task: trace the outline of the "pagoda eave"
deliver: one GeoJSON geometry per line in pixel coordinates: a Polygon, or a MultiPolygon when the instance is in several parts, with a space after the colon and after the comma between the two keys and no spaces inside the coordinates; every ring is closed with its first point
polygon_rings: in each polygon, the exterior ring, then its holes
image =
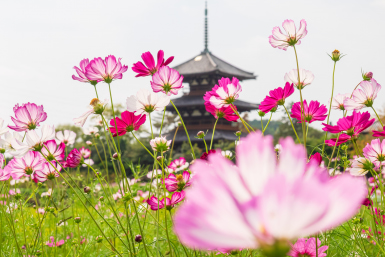
{"type": "Polygon", "coordinates": [[[219,77],[228,77],[230,78],[235,77],[240,81],[251,79],[255,79],[258,77],[255,75],[246,76],[236,75],[232,74],[223,72],[219,70],[213,70],[213,71],[194,73],[185,73],[183,74],[184,78],[185,81],[189,81],[197,78],[201,78],[207,76],[207,77],[211,75],[216,75],[219,77]]]}

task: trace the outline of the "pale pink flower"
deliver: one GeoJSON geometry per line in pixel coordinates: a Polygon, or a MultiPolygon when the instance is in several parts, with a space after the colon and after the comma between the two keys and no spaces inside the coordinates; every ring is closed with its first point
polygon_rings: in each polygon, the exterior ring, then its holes
{"type": "Polygon", "coordinates": [[[104,60],[99,57],[92,60],[86,68],[86,76],[89,80],[104,81],[107,83],[111,83],[114,79],[122,79],[123,73],[127,71],[128,66],[124,65],[123,67],[120,61],[121,59],[120,57],[117,61],[115,56],[109,55],[104,60]]]}
{"type": "Polygon", "coordinates": [[[162,137],[157,137],[154,139],[150,140],[150,144],[153,150],[159,152],[166,152],[170,147],[172,140],[167,140],[166,137],[160,136],[162,137]]]}
{"type": "Polygon", "coordinates": [[[180,75],[179,72],[174,69],[170,68],[167,66],[162,66],[152,77],[151,86],[154,92],[162,92],[168,95],[169,96],[172,94],[177,95],[179,89],[183,88],[182,81],[183,83],[183,76],[180,75]]]}
{"type": "Polygon", "coordinates": [[[17,190],[10,189],[9,191],[9,195],[14,195],[22,193],[21,192],[19,188],[15,189],[17,190]]]}
{"type": "Polygon", "coordinates": [[[352,161],[351,167],[349,170],[350,174],[354,176],[363,176],[367,174],[373,167],[373,165],[370,160],[367,159],[363,157],[359,157],[355,159],[354,159],[353,163],[352,161]]]}
{"type": "Polygon", "coordinates": [[[318,248],[318,255],[317,253],[316,240],[313,236],[313,238],[305,239],[307,238],[301,238],[297,240],[297,241],[292,247],[289,253],[288,252],[288,256],[295,257],[300,257],[304,256],[311,257],[324,257],[328,255],[324,252],[328,249],[328,246],[321,246],[321,242],[318,238],[317,240],[318,248]]]}
{"type": "Polygon", "coordinates": [[[359,86],[362,87],[353,91],[353,93],[352,98],[347,98],[344,102],[344,103],[346,110],[359,110],[365,107],[372,107],[374,99],[376,98],[378,93],[381,88],[381,85],[377,83],[375,79],[371,79],[370,81],[362,81],[359,86]]]}
{"type": "MultiPolygon", "coordinates": [[[[332,103],[331,108],[337,110],[345,110],[345,105],[344,103],[346,99],[350,98],[350,94],[348,93],[344,94],[339,94],[332,99],[332,103]]],[[[330,104],[330,99],[329,102],[330,104]]]]}
{"type": "Polygon", "coordinates": [[[165,107],[170,103],[170,97],[166,95],[152,92],[146,89],[140,89],[136,94],[136,96],[133,95],[127,98],[126,103],[128,112],[132,112],[136,115],[146,114],[147,115],[154,111],[163,111],[165,107]]]}
{"type": "Polygon", "coordinates": [[[120,189],[116,194],[112,194],[113,198],[115,201],[122,198],[122,194],[120,193],[120,189]]]}
{"type": "Polygon", "coordinates": [[[196,249],[216,249],[220,248],[235,249],[260,247],[259,242],[266,244],[271,244],[314,234],[334,227],[351,218],[359,209],[367,193],[365,183],[362,179],[343,174],[330,180],[323,169],[312,163],[307,163],[306,152],[303,146],[295,144],[292,138],[281,140],[282,149],[278,163],[272,143],[274,139],[270,136],[263,136],[259,131],[248,135],[236,149],[237,155],[237,166],[218,153],[210,155],[207,161],[196,160],[190,169],[195,173],[194,186],[187,190],[187,201],[178,209],[174,217],[174,230],[183,244],[196,249]]]}
{"type": "Polygon", "coordinates": [[[218,85],[216,85],[212,88],[211,95],[209,99],[210,104],[211,104],[217,108],[227,107],[234,103],[235,100],[239,98],[239,95],[242,90],[242,88],[237,78],[233,77],[231,81],[229,78],[222,78],[218,81],[218,85]]]}
{"type": "Polygon", "coordinates": [[[51,162],[52,164],[52,165],[49,163],[44,163],[43,168],[42,170],[39,170],[34,173],[33,177],[39,181],[39,182],[43,182],[47,180],[51,180],[55,178],[55,177],[59,177],[58,171],[59,173],[61,170],[61,166],[55,162],[51,162]]]}
{"type": "Polygon", "coordinates": [[[83,129],[84,134],[89,135],[93,135],[97,133],[98,131],[99,133],[99,129],[96,127],[91,127],[83,129]]]}
{"type": "Polygon", "coordinates": [[[45,160],[41,155],[40,153],[30,151],[23,157],[19,159],[15,158],[10,161],[5,168],[10,174],[14,180],[17,180],[24,176],[28,176],[32,175],[37,171],[42,170],[45,162],[45,160]]]}
{"type": "Polygon", "coordinates": [[[82,164],[82,167],[88,167],[88,164],[90,166],[94,165],[94,161],[91,159],[85,159],[84,162],[84,164],[82,164]]]}
{"type": "Polygon", "coordinates": [[[176,159],[171,162],[168,166],[167,168],[169,172],[174,172],[183,171],[187,169],[189,165],[188,161],[187,163],[184,157],[180,157],[179,159],[176,159]]]}
{"type": "Polygon", "coordinates": [[[152,75],[156,73],[159,69],[159,68],[163,66],[167,66],[170,62],[171,63],[174,58],[173,56],[169,57],[165,62],[164,57],[164,52],[163,50],[159,50],[157,56],[157,63],[155,66],[155,61],[153,56],[150,52],[146,52],[141,55],[142,58],[144,62],[144,65],[142,62],[138,62],[133,65],[132,70],[137,73],[136,77],[142,77],[152,75]]]}
{"type": "Polygon", "coordinates": [[[88,105],[88,110],[79,117],[73,119],[74,124],[77,126],[83,127],[88,117],[92,114],[102,114],[108,102],[107,98],[103,101],[98,100],[100,99],[94,98],[90,103],[89,107],[88,105]]]}
{"type": "Polygon", "coordinates": [[[311,84],[313,82],[314,78],[314,76],[312,72],[304,69],[299,69],[300,79],[300,83],[298,83],[298,70],[296,69],[292,69],[291,71],[285,74],[284,78],[285,82],[287,82],[294,85],[297,89],[301,88],[302,89],[306,86],[311,84]]]}
{"type": "Polygon", "coordinates": [[[58,131],[56,134],[56,140],[57,144],[62,143],[63,143],[67,146],[68,145],[73,145],[75,143],[76,133],[72,131],[68,130],[63,130],[65,131],[58,131]]]}
{"type": "Polygon", "coordinates": [[[14,108],[13,109],[16,118],[11,117],[12,120],[15,124],[15,126],[8,126],[9,128],[19,132],[25,132],[23,131],[33,130],[38,126],[40,126],[40,122],[41,122],[45,121],[47,117],[47,113],[45,112],[44,111],[43,105],[39,106],[33,103],[27,103],[22,105],[16,104],[14,108]]]}
{"type": "Polygon", "coordinates": [[[51,242],[47,241],[45,244],[50,247],[58,247],[62,246],[65,242],[63,239],[56,242],[55,241],[54,237],[52,235],[50,238],[51,242]]]}
{"type": "Polygon", "coordinates": [[[42,214],[46,213],[45,212],[45,209],[43,208],[38,208],[37,213],[42,214]]]}
{"type": "Polygon", "coordinates": [[[1,117],[0,119],[0,137],[4,134],[8,132],[9,131],[8,127],[4,127],[3,129],[4,121],[1,117]]]}
{"type": "Polygon", "coordinates": [[[79,150],[79,151],[82,155],[84,159],[89,158],[91,154],[91,150],[88,149],[84,147],[81,147],[79,150]]]}
{"type": "Polygon", "coordinates": [[[162,170],[160,169],[156,169],[158,170],[154,170],[147,173],[147,178],[151,179],[152,178],[160,177],[162,174],[162,170]]]}
{"type": "Polygon", "coordinates": [[[41,195],[41,197],[46,197],[44,196],[48,197],[52,196],[53,191],[50,187],[47,192],[43,192],[41,195]]]}
{"type": "Polygon", "coordinates": [[[363,149],[363,155],[368,159],[378,168],[381,166],[385,165],[385,140],[382,140],[382,143],[380,139],[373,139],[370,144],[368,143],[363,149]]]}
{"type": "Polygon", "coordinates": [[[282,25],[287,34],[283,34],[279,27],[274,27],[272,33],[273,34],[269,36],[269,43],[270,43],[272,47],[281,49],[286,51],[289,46],[299,45],[301,43],[301,39],[305,37],[307,33],[306,27],[307,25],[305,20],[304,19],[300,21],[300,27],[298,31],[297,30],[295,24],[293,20],[285,20],[282,25]]]}
{"type": "Polygon", "coordinates": [[[86,143],[87,145],[92,146],[93,143],[90,141],[86,141],[86,143]]]}
{"type": "Polygon", "coordinates": [[[51,161],[55,160],[60,162],[64,160],[65,156],[65,149],[66,145],[63,143],[61,143],[57,144],[55,140],[50,140],[45,142],[43,148],[41,149],[41,153],[50,161],[51,161]],[[48,148],[48,152],[47,150],[48,148]]]}

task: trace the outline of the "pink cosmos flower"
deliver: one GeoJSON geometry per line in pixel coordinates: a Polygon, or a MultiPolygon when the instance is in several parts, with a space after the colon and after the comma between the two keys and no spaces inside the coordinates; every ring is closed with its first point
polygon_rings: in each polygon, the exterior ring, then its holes
{"type": "Polygon", "coordinates": [[[35,179],[40,182],[43,182],[47,180],[52,180],[56,177],[59,177],[58,171],[60,172],[61,170],[61,166],[55,162],[51,162],[55,167],[56,168],[52,167],[53,166],[49,163],[44,163],[43,165],[43,169],[36,171],[33,175],[34,179],[35,179]],[[57,169],[57,171],[56,172],[55,168],[57,169]]]}
{"type": "Polygon", "coordinates": [[[66,162],[66,167],[73,168],[75,168],[84,163],[84,159],[82,155],[78,149],[75,148],[68,154],[66,162]]]}
{"type": "Polygon", "coordinates": [[[330,180],[323,169],[311,163],[307,163],[305,149],[300,145],[296,145],[292,138],[288,138],[281,140],[282,149],[278,163],[273,146],[273,138],[269,136],[263,136],[259,131],[248,135],[236,149],[237,155],[237,166],[218,153],[209,156],[208,163],[197,159],[190,169],[195,173],[194,186],[189,189],[186,196],[188,200],[181,205],[174,216],[174,230],[183,244],[196,249],[215,249],[222,248],[233,249],[258,247],[260,242],[264,245],[299,238],[332,228],[351,218],[359,209],[367,193],[365,182],[361,179],[344,174],[330,180]]]}
{"type": "Polygon", "coordinates": [[[317,240],[318,248],[318,254],[317,256],[316,239],[314,238],[305,239],[307,238],[301,238],[297,240],[297,241],[292,247],[289,253],[288,252],[288,256],[297,257],[307,256],[310,257],[314,257],[318,256],[319,257],[324,257],[328,255],[324,252],[328,249],[328,246],[321,246],[321,242],[318,238],[317,240]]]}
{"type": "Polygon", "coordinates": [[[66,147],[64,143],[57,144],[55,140],[54,139],[52,140],[46,141],[44,144],[44,146],[46,146],[41,149],[42,154],[50,161],[55,160],[60,162],[64,160],[65,156],[65,147],[66,147]],[[47,149],[45,147],[47,147],[49,151],[48,153],[47,149]]]}
{"type": "Polygon", "coordinates": [[[28,176],[32,175],[36,172],[42,170],[45,162],[45,159],[39,154],[41,153],[29,151],[24,157],[20,158],[19,159],[15,158],[10,161],[5,168],[7,171],[12,177],[15,180],[19,179],[24,176],[28,176]]]}
{"type": "Polygon", "coordinates": [[[385,163],[385,140],[381,141],[380,139],[373,139],[370,144],[368,143],[363,149],[363,155],[368,159],[378,168],[384,165],[385,163]]]}
{"type": "Polygon", "coordinates": [[[95,86],[99,81],[103,81],[101,80],[94,80],[88,79],[87,75],[86,77],[86,72],[89,65],[89,60],[88,58],[81,60],[79,67],[81,68],[79,68],[75,66],[73,67],[76,71],[79,77],[77,77],[74,75],[72,75],[72,79],[75,80],[82,82],[90,83],[95,86]]]}
{"type": "Polygon", "coordinates": [[[157,137],[154,139],[150,140],[150,144],[153,150],[159,152],[166,152],[170,147],[172,140],[167,140],[166,137],[160,136],[162,137],[157,137]]]}
{"type": "Polygon", "coordinates": [[[299,69],[300,79],[300,83],[298,83],[298,70],[296,69],[294,69],[287,73],[286,73],[284,78],[285,82],[287,82],[294,85],[297,89],[302,89],[306,86],[311,84],[313,82],[314,78],[314,76],[312,72],[304,69],[299,69]]]}
{"type": "Polygon", "coordinates": [[[320,153],[316,152],[316,153],[310,156],[309,161],[313,161],[315,163],[319,166],[321,165],[322,161],[322,157],[320,153]]]}
{"type": "Polygon", "coordinates": [[[365,107],[372,107],[374,99],[376,98],[378,93],[381,88],[381,85],[377,83],[375,79],[371,79],[370,81],[362,81],[359,86],[361,87],[361,88],[354,90],[353,93],[352,98],[349,98],[345,99],[344,103],[346,110],[359,110],[365,107]]]}
{"type": "Polygon", "coordinates": [[[170,97],[166,95],[162,94],[158,94],[150,91],[146,89],[142,89],[137,92],[136,96],[133,95],[127,98],[126,102],[128,111],[133,112],[137,115],[145,114],[147,115],[154,111],[163,111],[166,106],[170,103],[170,97]]]}
{"type": "Polygon", "coordinates": [[[85,72],[86,77],[90,80],[97,81],[105,81],[106,83],[110,83],[116,79],[122,79],[123,73],[127,71],[128,67],[129,66],[123,65],[123,67],[120,61],[121,59],[120,57],[117,61],[115,56],[109,55],[104,60],[99,57],[92,60],[86,68],[86,74],[85,72]]]}
{"type": "Polygon", "coordinates": [[[280,105],[284,105],[285,101],[286,97],[287,98],[294,93],[294,85],[287,82],[286,83],[283,89],[280,87],[270,91],[269,94],[271,96],[266,96],[266,98],[260,103],[259,108],[262,112],[266,113],[270,112],[273,108],[277,108],[280,105]]]}
{"type": "Polygon", "coordinates": [[[168,179],[167,177],[164,181],[166,188],[169,192],[180,191],[190,186],[191,184],[190,177],[190,173],[186,171],[185,171],[181,174],[173,175],[175,174],[169,174],[168,179]]]}
{"type": "Polygon", "coordinates": [[[103,101],[98,100],[100,99],[95,98],[91,100],[91,101],[87,111],[83,113],[80,117],[76,118],[73,119],[74,124],[77,126],[83,127],[86,121],[91,114],[102,114],[108,102],[107,98],[103,101]]]}
{"type": "Polygon", "coordinates": [[[56,140],[57,144],[64,143],[66,145],[73,145],[75,141],[76,135],[76,133],[72,131],[68,130],[63,130],[65,131],[58,131],[56,134],[56,140]]]}
{"type": "Polygon", "coordinates": [[[385,137],[385,125],[383,128],[383,131],[380,132],[380,131],[373,130],[372,133],[373,131],[373,137],[385,137]]]}
{"type": "Polygon", "coordinates": [[[55,241],[54,237],[52,235],[50,238],[51,242],[47,241],[46,244],[47,246],[52,247],[58,247],[62,246],[65,242],[63,239],[56,242],[55,241]]]}
{"type": "Polygon", "coordinates": [[[110,122],[111,127],[109,128],[114,137],[119,136],[125,135],[128,132],[137,131],[140,127],[141,125],[145,123],[146,119],[146,115],[142,115],[136,116],[133,112],[125,111],[121,113],[121,118],[117,117],[115,118],[117,119],[111,119],[110,122]],[[118,133],[116,133],[116,126],[117,128],[118,133]]]}
{"type": "Polygon", "coordinates": [[[151,86],[154,92],[162,92],[168,95],[169,96],[172,94],[177,95],[179,89],[183,88],[182,82],[184,77],[179,74],[179,72],[174,69],[170,68],[167,66],[162,66],[152,77],[151,86]]]}
{"type": "Polygon", "coordinates": [[[45,112],[44,111],[43,105],[39,106],[33,103],[27,103],[22,105],[16,104],[13,110],[15,114],[15,118],[11,117],[12,120],[15,124],[15,126],[8,126],[9,128],[19,132],[21,132],[34,129],[38,126],[40,126],[40,122],[41,122],[45,121],[47,117],[47,113],[45,112]]]}
{"type": "MultiPolygon", "coordinates": [[[[305,99],[303,102],[303,113],[305,122],[311,123],[315,121],[323,121],[326,119],[327,115],[327,109],[325,105],[319,105],[321,104],[317,101],[311,101],[309,105],[307,103],[305,99]]],[[[300,124],[301,122],[301,102],[298,102],[293,104],[291,111],[292,112],[291,117],[297,119],[300,124]]]]}
{"type": "Polygon", "coordinates": [[[3,170],[4,157],[1,153],[0,155],[0,181],[5,181],[9,179],[11,174],[10,170],[9,169],[5,169],[5,167],[3,170]]]}
{"type": "MultiPolygon", "coordinates": [[[[331,108],[337,110],[346,110],[345,106],[344,102],[345,104],[346,99],[350,98],[350,94],[346,93],[348,94],[339,94],[332,99],[332,103],[331,108]]],[[[329,102],[330,104],[330,101],[329,102]]]]}
{"type": "Polygon", "coordinates": [[[239,85],[239,80],[235,77],[233,77],[231,81],[229,78],[223,78],[223,77],[219,80],[218,81],[218,85],[215,85],[212,89],[210,97],[208,100],[212,105],[219,109],[223,107],[227,107],[234,103],[235,100],[239,98],[239,95],[242,90],[242,88],[240,84],[239,85]]]}
{"type": "Polygon", "coordinates": [[[225,118],[226,120],[234,122],[238,120],[239,118],[234,112],[234,110],[238,110],[237,109],[235,105],[225,107],[217,108],[209,102],[205,102],[205,107],[207,112],[211,113],[216,119],[221,118],[225,118]]]}
{"type": "Polygon", "coordinates": [[[347,142],[351,139],[351,136],[350,136],[346,134],[340,134],[339,137],[326,140],[325,139],[325,144],[330,146],[334,146],[337,142],[337,146],[338,146],[347,142]],[[338,143],[337,141],[338,138],[338,143]]]}
{"type": "Polygon", "coordinates": [[[185,170],[188,168],[189,164],[185,159],[184,157],[180,157],[179,159],[176,159],[171,162],[167,167],[169,172],[176,172],[180,171],[185,170]]]}
{"type": "Polygon", "coordinates": [[[142,58],[144,62],[144,65],[142,62],[138,62],[133,65],[132,70],[137,73],[136,77],[143,77],[155,74],[162,66],[166,66],[172,62],[174,58],[174,56],[169,57],[165,62],[164,57],[164,52],[163,50],[159,50],[157,56],[157,63],[155,66],[155,61],[152,54],[150,52],[146,52],[141,55],[142,58]]]}
{"type": "Polygon", "coordinates": [[[150,206],[151,210],[155,210],[162,209],[165,207],[164,199],[166,199],[166,209],[169,210],[174,207],[177,203],[181,202],[185,197],[185,192],[183,191],[179,192],[174,192],[172,196],[171,195],[171,199],[166,197],[159,201],[157,197],[153,196],[152,196],[146,201],[150,206]]]}
{"type": "Polygon", "coordinates": [[[307,25],[305,20],[304,19],[300,21],[300,27],[298,31],[297,32],[295,24],[293,20],[285,20],[282,25],[282,26],[286,32],[286,34],[282,33],[279,27],[274,27],[272,33],[273,34],[269,36],[269,43],[270,43],[272,47],[281,49],[286,51],[289,46],[299,45],[301,43],[301,39],[305,37],[307,33],[306,27],[307,25]]]}
{"type": "Polygon", "coordinates": [[[324,126],[323,130],[332,133],[337,134],[335,133],[346,132],[345,136],[340,135],[340,136],[339,143],[341,138],[345,140],[348,141],[351,137],[356,137],[364,130],[369,127],[374,123],[375,119],[370,120],[370,116],[369,112],[364,112],[364,113],[353,111],[352,115],[345,117],[339,119],[336,126],[334,126],[323,123],[324,126]],[[349,139],[348,138],[347,136],[349,136],[349,139]],[[342,136],[343,138],[340,137],[342,136]]]}
{"type": "Polygon", "coordinates": [[[81,147],[79,150],[79,151],[82,155],[84,159],[89,158],[91,154],[91,150],[88,149],[84,147],[81,147]]]}

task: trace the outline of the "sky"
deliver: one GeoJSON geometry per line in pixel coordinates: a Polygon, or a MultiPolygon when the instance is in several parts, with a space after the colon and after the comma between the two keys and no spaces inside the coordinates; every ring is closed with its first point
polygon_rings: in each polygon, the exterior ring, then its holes
{"type": "MultiPolygon", "coordinates": [[[[143,52],[150,51],[155,55],[160,48],[165,51],[165,57],[176,56],[171,66],[179,64],[200,53],[204,47],[204,0],[185,1],[169,0],[124,1],[120,0],[81,0],[52,1],[48,0],[1,1],[0,32],[0,117],[10,124],[14,105],[30,102],[43,106],[48,115],[45,124],[66,124],[82,114],[95,94],[92,85],[72,80],[73,68],[84,58],[104,57],[110,54],[120,57],[129,68],[122,79],[112,82],[112,92],[115,103],[124,103],[127,97],[134,94],[141,88],[150,88],[150,78],[135,78],[135,73],[131,70],[132,64],[140,60],[143,52]]],[[[242,0],[208,0],[209,26],[209,50],[218,57],[244,70],[253,72],[258,76],[256,80],[242,82],[243,91],[239,99],[259,104],[271,89],[284,86],[284,74],[297,67],[292,47],[285,51],[273,48],[267,40],[274,26],[280,26],[285,19],[293,19],[298,27],[301,19],[306,19],[308,34],[297,48],[300,67],[311,71],[315,74],[315,81],[302,92],[307,100],[317,100],[327,105],[331,92],[333,63],[327,54],[336,49],[347,55],[336,65],[335,82],[335,93],[350,93],[361,80],[361,70],[372,71],[378,83],[385,83],[385,50],[384,46],[385,35],[381,30],[385,20],[385,0],[371,0],[363,1],[353,0],[325,1],[293,0],[260,1],[242,0]]],[[[383,88],[374,103],[374,107],[379,110],[384,107],[385,95],[383,88]]],[[[100,82],[98,89],[100,98],[108,98],[108,86],[100,82]]],[[[335,123],[342,114],[340,111],[332,111],[331,121],[335,123]]],[[[299,101],[299,95],[297,90],[288,101],[299,101]]],[[[320,121],[313,126],[320,128],[320,121]]],[[[273,119],[281,118],[279,113],[273,119]]]]}

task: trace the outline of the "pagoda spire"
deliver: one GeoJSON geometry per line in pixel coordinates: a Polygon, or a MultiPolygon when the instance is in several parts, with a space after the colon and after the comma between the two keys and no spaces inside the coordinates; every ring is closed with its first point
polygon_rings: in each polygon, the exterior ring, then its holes
{"type": "Polygon", "coordinates": [[[206,0],[205,5],[205,30],[204,41],[204,45],[205,47],[203,52],[206,53],[208,53],[209,52],[208,47],[208,20],[207,16],[208,12],[207,7],[207,0],[206,0]]]}

